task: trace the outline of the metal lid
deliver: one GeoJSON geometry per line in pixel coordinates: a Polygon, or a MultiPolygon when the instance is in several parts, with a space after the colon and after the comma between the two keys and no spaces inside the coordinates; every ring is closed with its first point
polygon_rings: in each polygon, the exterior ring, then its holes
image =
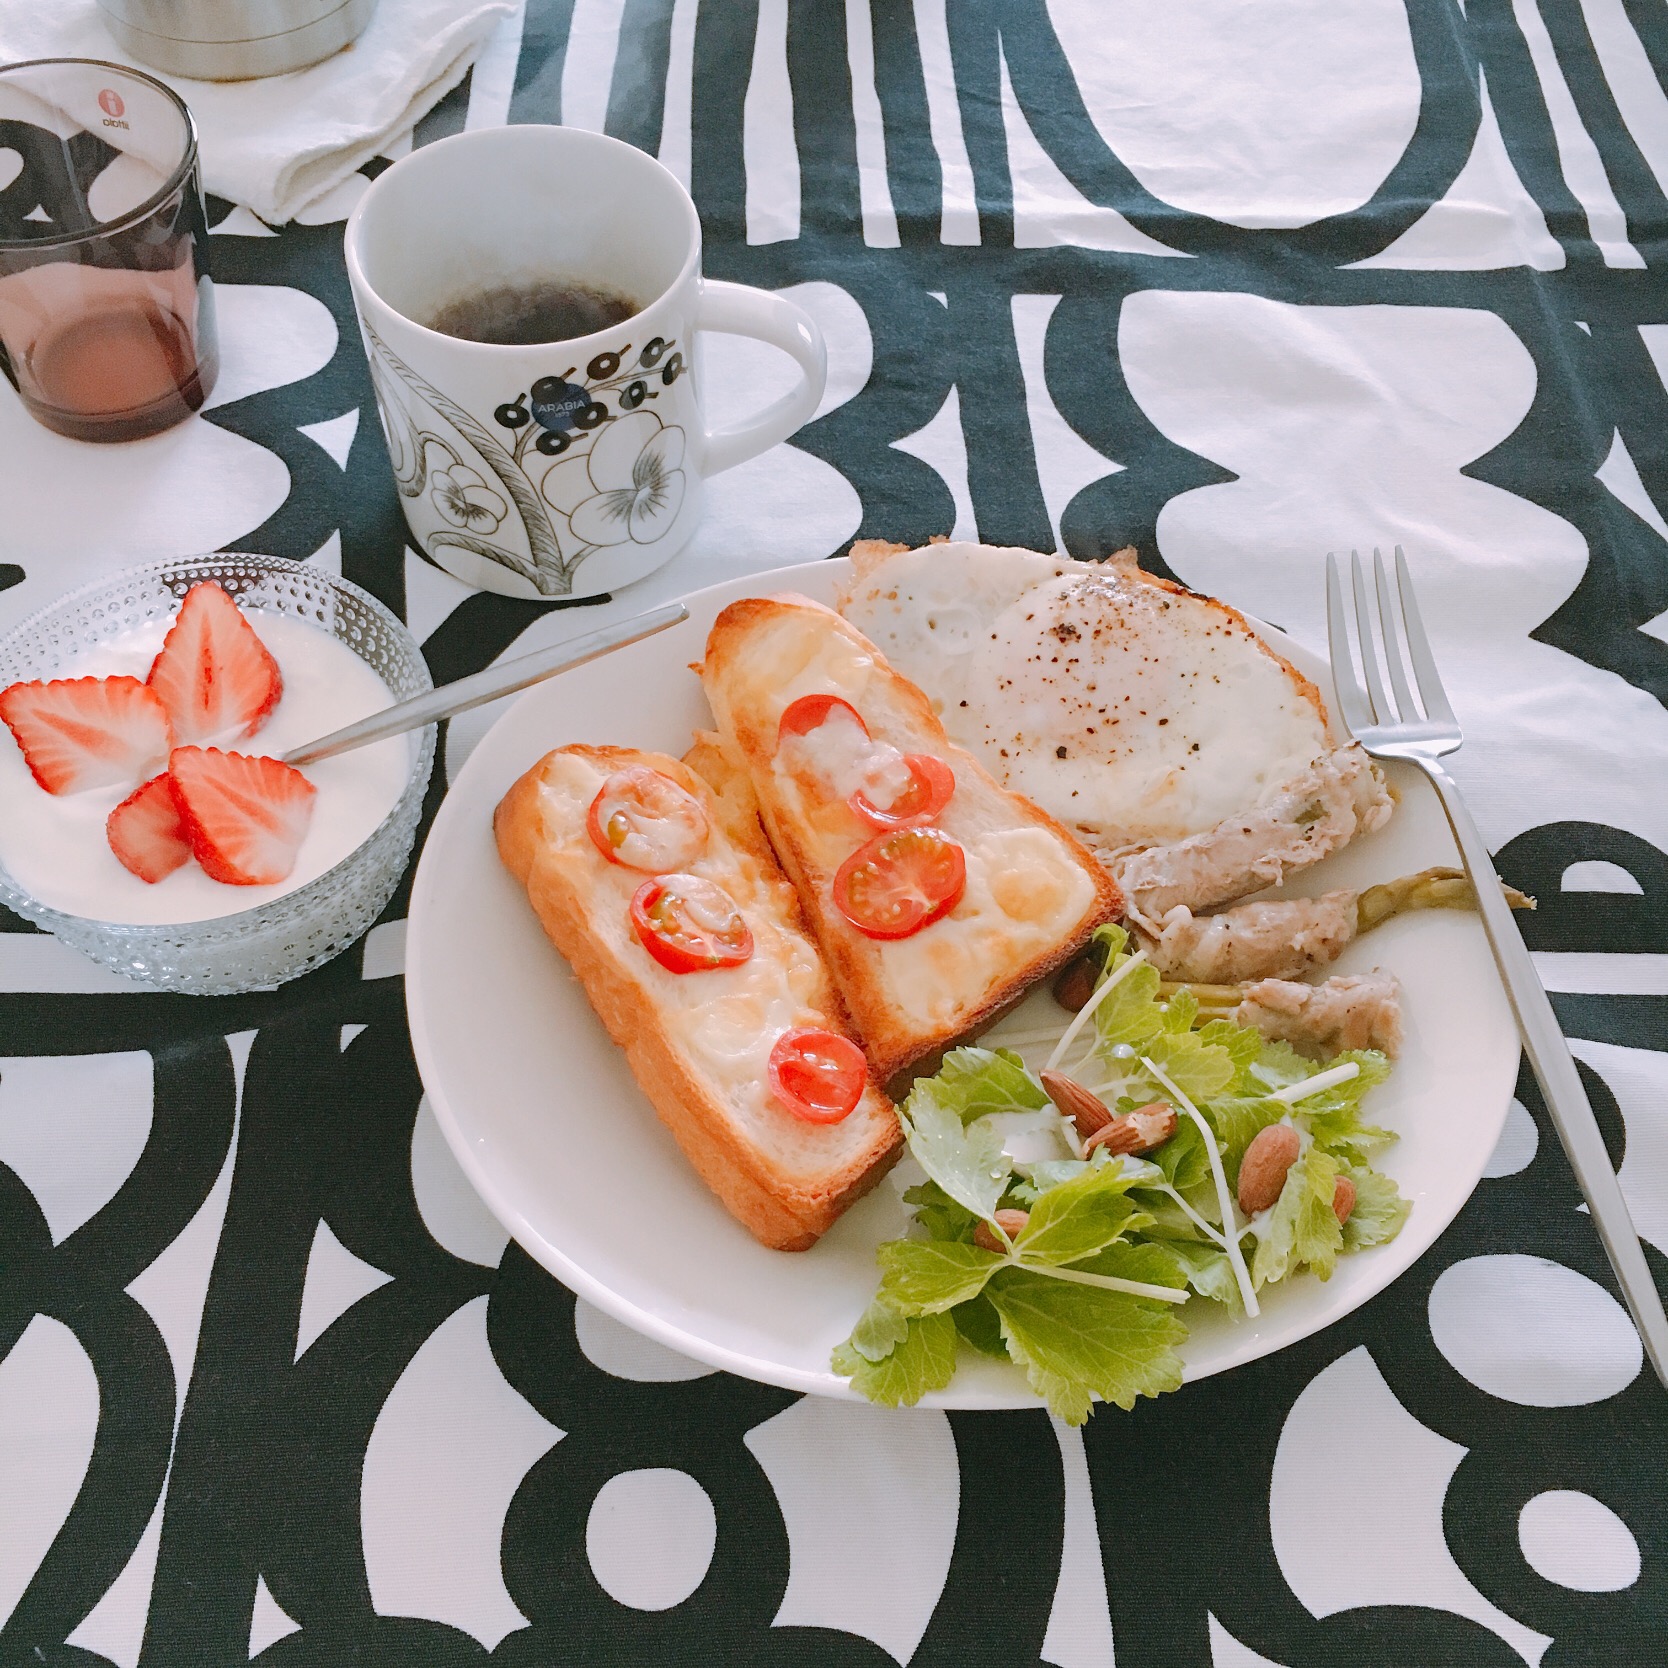
{"type": "Polygon", "coordinates": [[[112,37],[129,53],[154,67],[188,77],[215,80],[253,78],[287,72],[321,60],[351,43],[364,29],[375,10],[376,0],[97,0],[112,37]]]}
{"type": "Polygon", "coordinates": [[[353,0],[98,0],[100,9],[122,25],[168,40],[192,43],[233,43],[262,39],[312,26],[353,4],[353,0]]]}

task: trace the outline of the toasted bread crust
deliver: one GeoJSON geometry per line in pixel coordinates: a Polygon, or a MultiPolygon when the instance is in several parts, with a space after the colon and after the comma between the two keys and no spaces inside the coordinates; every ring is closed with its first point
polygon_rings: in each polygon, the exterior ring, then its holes
{"type": "Polygon", "coordinates": [[[1002,788],[972,755],[950,742],[924,693],[889,668],[882,655],[833,610],[800,595],[738,600],[720,614],[709,637],[702,676],[727,752],[745,759],[766,831],[784,869],[799,891],[801,903],[879,1080],[887,1083],[908,1066],[983,1028],[1024,992],[1076,954],[1097,926],[1121,914],[1122,897],[1113,878],[1064,826],[1025,799],[1002,788]],[[888,947],[859,933],[834,909],[831,899],[832,868],[814,854],[804,828],[778,791],[772,764],[777,745],[777,716],[752,710],[744,700],[730,700],[730,687],[756,633],[791,610],[825,617],[831,628],[864,645],[888,687],[888,700],[901,710],[900,734],[907,730],[911,751],[929,751],[949,763],[957,776],[957,793],[1006,818],[1006,827],[1045,829],[1059,840],[1063,862],[1075,865],[1090,882],[1090,904],[1049,946],[1012,965],[990,966],[979,995],[963,1003],[948,1024],[926,1025],[901,1012],[884,987],[880,969],[888,947]]]}
{"type": "MultiPolygon", "coordinates": [[[[894,1110],[872,1081],[850,1118],[873,1126],[857,1151],[810,1178],[788,1174],[740,1128],[713,1081],[665,1022],[664,975],[647,955],[623,955],[597,929],[592,916],[602,900],[612,906],[613,893],[585,883],[609,865],[594,849],[582,850],[552,827],[544,800],[547,772],[562,755],[577,755],[606,773],[636,763],[663,772],[703,801],[719,840],[729,821],[705,782],[682,763],[660,755],[609,747],[569,747],[549,754],[514,784],[496,809],[493,826],[502,861],[523,886],[548,937],[570,963],[610,1036],[623,1051],[638,1083],[694,1168],[734,1217],[765,1245],[782,1250],[807,1250],[852,1202],[875,1184],[899,1155],[902,1134],[894,1110]]],[[[796,898],[773,864],[762,838],[752,857],[762,876],[747,900],[751,920],[768,910],[785,930],[803,935],[796,898]]],[[[828,986],[816,999],[828,1029],[851,1034],[835,992],[828,986]]]]}

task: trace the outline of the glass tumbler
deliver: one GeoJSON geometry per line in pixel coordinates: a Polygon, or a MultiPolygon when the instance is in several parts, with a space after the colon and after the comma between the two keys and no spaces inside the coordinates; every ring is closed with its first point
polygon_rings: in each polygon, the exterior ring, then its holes
{"type": "Polygon", "coordinates": [[[50,59],[0,66],[0,367],[36,420],[59,433],[90,441],[124,441],[164,430],[200,408],[215,384],[218,353],[195,128],[187,106],[164,84],[138,71],[94,60],[50,59]]]}

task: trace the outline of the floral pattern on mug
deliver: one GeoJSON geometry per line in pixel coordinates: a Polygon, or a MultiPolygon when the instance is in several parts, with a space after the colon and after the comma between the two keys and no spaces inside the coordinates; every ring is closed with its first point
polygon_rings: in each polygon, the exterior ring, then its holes
{"type": "Polygon", "coordinates": [[[563,460],[545,473],[540,489],[548,502],[567,517],[574,536],[590,547],[653,543],[668,531],[682,506],[686,484],[684,470],[685,437],[682,427],[666,425],[652,412],[634,411],[611,422],[585,455],[563,460]]]}
{"type": "Polygon", "coordinates": [[[431,476],[431,497],[439,512],[455,526],[483,532],[495,532],[507,513],[508,505],[502,496],[487,486],[482,476],[462,463],[454,461],[450,467],[435,471],[431,476]]]}

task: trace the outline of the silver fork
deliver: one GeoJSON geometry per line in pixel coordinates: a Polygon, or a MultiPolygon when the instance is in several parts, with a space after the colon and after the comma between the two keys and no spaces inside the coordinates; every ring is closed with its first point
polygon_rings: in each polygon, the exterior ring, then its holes
{"type": "Polygon", "coordinates": [[[1374,586],[1369,588],[1358,553],[1351,551],[1352,583],[1364,689],[1356,671],[1337,560],[1327,556],[1327,609],[1330,656],[1340,709],[1353,735],[1373,757],[1405,760],[1421,768],[1435,788],[1457,843],[1531,1066],[1654,1370],[1668,1386],[1668,1320],[1568,1045],[1496,878],[1493,861],[1455,783],[1438,760],[1462,746],[1462,731],[1447,699],[1421,621],[1406,558],[1396,546],[1394,587],[1379,551],[1374,549],[1374,586]],[[1390,681],[1387,689],[1375,640],[1375,626],[1390,681]]]}

